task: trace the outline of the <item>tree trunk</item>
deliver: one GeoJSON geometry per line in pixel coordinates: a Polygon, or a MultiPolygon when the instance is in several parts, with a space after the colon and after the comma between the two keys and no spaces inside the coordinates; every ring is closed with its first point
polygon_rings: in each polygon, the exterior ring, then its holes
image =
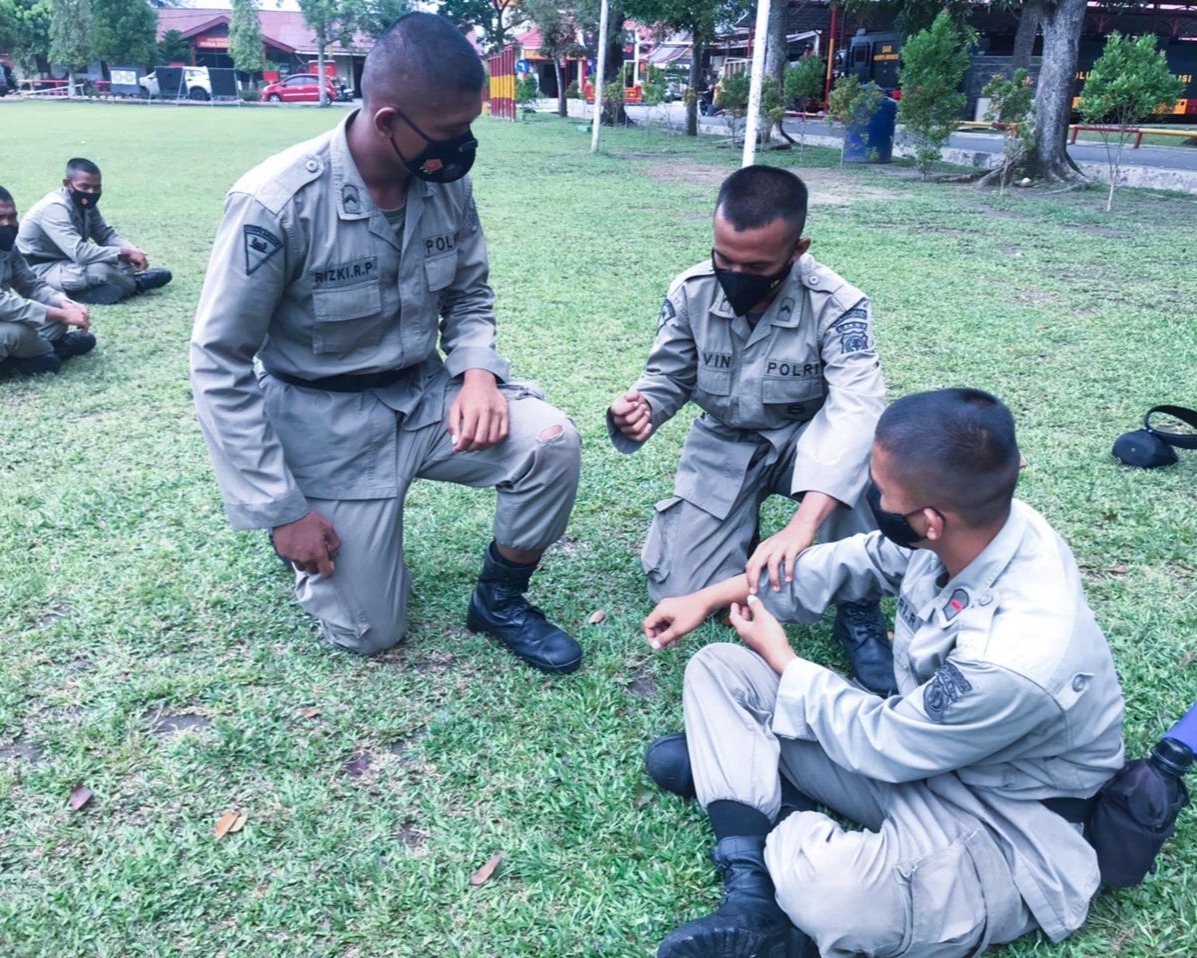
{"type": "MultiPolygon", "coordinates": [[[[769,13],[763,77],[766,88],[770,85],[780,95],[784,95],[784,80],[788,62],[788,45],[786,39],[788,0],[772,0],[769,13]]],[[[762,95],[762,120],[758,127],[760,145],[766,145],[771,142],[774,128],[781,132],[782,123],[771,125],[764,116],[763,107],[766,100],[762,95]]]]}
{"type": "Polygon", "coordinates": [[[690,95],[686,101],[686,119],[685,132],[687,136],[698,136],[698,98],[703,87],[703,74],[702,61],[705,54],[705,41],[695,31],[692,35],[692,59],[689,75],[689,89],[690,95]]]}
{"type": "Polygon", "coordinates": [[[560,58],[554,58],[554,66],[557,83],[557,110],[559,117],[566,117],[568,114],[568,108],[565,82],[564,84],[565,74],[560,58]]]}
{"type": "Polygon", "coordinates": [[[1022,9],[1014,42],[1012,61],[1013,70],[1029,68],[1035,42],[1039,28],[1043,9],[1035,3],[1027,3],[1022,9]]]}
{"type": "Polygon", "coordinates": [[[1070,118],[1080,34],[1088,0],[1059,0],[1054,5],[1043,8],[1041,24],[1044,38],[1042,62],[1035,97],[1036,133],[1034,147],[1029,164],[1033,175],[1050,182],[1076,183],[1085,179],[1067,154],[1066,143],[1070,118]]]}
{"type": "MultiPolygon", "coordinates": [[[[624,58],[624,33],[626,16],[621,4],[616,0],[612,0],[609,12],[608,44],[605,71],[606,75],[603,79],[602,86],[621,81],[624,58]]],[[[604,109],[604,121],[613,125],[626,126],[631,122],[626,112],[622,98],[611,112],[604,109]]]]}
{"type": "Polygon", "coordinates": [[[326,107],[329,105],[327,94],[326,85],[324,81],[325,73],[325,51],[327,42],[322,32],[318,39],[318,75],[319,107],[326,107]]]}

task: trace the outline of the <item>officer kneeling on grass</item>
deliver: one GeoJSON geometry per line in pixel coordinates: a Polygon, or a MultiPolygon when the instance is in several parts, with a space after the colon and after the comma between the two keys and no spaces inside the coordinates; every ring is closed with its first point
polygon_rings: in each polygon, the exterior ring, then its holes
{"type": "Polygon", "coordinates": [[[666,646],[698,626],[710,612],[728,606],[744,646],[717,643],[701,649],[688,663],[684,688],[685,733],[651,753],[650,773],[660,784],[703,803],[718,841],[713,853],[725,876],[726,896],[716,913],[676,929],[660,947],[659,956],[806,956],[895,956],[948,958],[975,954],[1039,928],[1055,942],[1082,926],[1099,879],[1096,855],[1081,833],[1096,791],[1122,766],[1122,699],[1109,648],[1087,605],[1077,564],[1069,548],[1036,511],[1013,498],[1020,462],[1012,417],[1001,401],[975,389],[950,389],[907,396],[891,405],[879,420],[872,454],[870,499],[881,531],[811,548],[799,555],[793,583],[752,595],[745,575],[660,604],[644,622],[652,646],[666,646]],[[779,621],[810,622],[831,602],[888,595],[899,597],[893,656],[899,694],[883,701],[793,652],[779,621]],[[865,827],[851,832],[813,808],[816,802],[865,827]]]}
{"type": "Polygon", "coordinates": [[[546,619],[523,595],[543,551],[563,534],[576,496],[581,444],[572,422],[526,387],[507,383],[508,364],[495,349],[495,319],[486,248],[467,175],[478,147],[469,126],[479,116],[485,73],[474,49],[450,20],[415,12],[399,19],[377,42],[366,59],[363,76],[364,105],[331,131],[268,160],[244,176],[229,193],[200,302],[191,345],[192,380],[199,419],[234,528],[272,528],[275,549],[296,568],[296,594],[332,643],[360,653],[374,653],[398,644],[405,631],[410,582],[403,555],[403,505],[408,486],[418,477],[498,489],[494,535],[469,607],[467,627],[494,635],[530,665],[547,672],[571,672],[583,659],[578,642],[546,619]]]}
{"type": "Polygon", "coordinates": [[[22,222],[18,238],[19,248],[33,270],[47,284],[83,303],[110,305],[130,296],[167,285],[173,277],[168,269],[150,269],[147,254],[129,242],[105,221],[98,208],[102,192],[102,176],[98,166],[86,158],[73,158],[68,161],[62,188],[49,194],[32,207],[22,222]]]}
{"type": "Polygon", "coordinates": [[[96,338],[89,332],[90,316],[86,307],[72,301],[37,278],[15,246],[19,226],[16,204],[10,192],[0,186],[0,376],[11,374],[29,375],[46,372],[57,372],[64,360],[89,352],[95,346],[96,338]],[[76,332],[69,331],[71,326],[79,328],[76,332]]]}
{"type": "MultiPolygon", "coordinates": [[[[714,216],[714,245],[710,258],[675,279],[663,304],[656,342],[640,380],[608,409],[609,435],[618,450],[633,453],[691,398],[705,411],[690,429],[677,472],[674,497],[659,503],[642,556],[652,600],[689,593],[746,569],[754,584],[766,569],[773,584],[792,573],[793,559],[819,535],[826,542],[876,528],[864,497],[869,449],[885,393],[866,296],[808,255],[811,239],[803,237],[808,197],[806,185],[793,172],[755,165],[730,174],[720,189],[714,216]],[[775,493],[801,502],[786,527],[759,544],[759,511],[764,500],[775,493]]],[[[880,607],[871,596],[864,601],[839,601],[833,632],[848,653],[856,680],[881,696],[893,693],[892,656],[880,607]]]]}

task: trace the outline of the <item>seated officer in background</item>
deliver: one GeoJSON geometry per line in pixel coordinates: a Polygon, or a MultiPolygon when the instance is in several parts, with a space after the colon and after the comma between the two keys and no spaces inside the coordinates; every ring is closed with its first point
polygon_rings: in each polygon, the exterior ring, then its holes
{"type": "MultiPolygon", "coordinates": [[[[678,467],[673,497],[659,503],[642,556],[652,600],[690,593],[746,569],[753,584],[766,572],[774,589],[792,578],[794,558],[819,536],[827,542],[876,527],[863,496],[874,427],[884,405],[885,388],[875,347],[869,304],[864,294],[808,255],[811,240],[802,236],[807,214],[807,188],[798,176],[778,168],[754,165],[730,174],[720,189],[714,217],[714,246],[710,259],[678,276],[663,303],[656,342],[640,380],[608,409],[609,433],[618,450],[633,453],[691,398],[705,411],[690,430],[678,467]],[[759,544],[759,509],[766,498],[775,493],[801,502],[786,527],[759,544]]],[[[839,603],[833,633],[847,651],[856,677],[866,688],[883,695],[893,692],[893,668],[885,621],[875,599],[839,603]]]]}
{"type": "Polygon", "coordinates": [[[44,372],[57,372],[63,360],[88,352],[94,347],[96,339],[89,331],[90,319],[87,308],[70,300],[38,279],[14,245],[18,231],[17,209],[11,192],[0,186],[0,375],[15,373],[27,375],[44,372]],[[71,325],[79,328],[79,332],[68,332],[71,325]]]}
{"type": "Polygon", "coordinates": [[[485,72],[474,48],[448,19],[413,12],[398,19],[370,50],[363,71],[364,107],[349,114],[334,130],[277,155],[245,175],[230,191],[203,289],[191,343],[192,380],[199,419],[234,528],[270,528],[276,551],[296,568],[295,594],[330,642],[355,652],[373,654],[398,644],[406,630],[411,578],[404,562],[404,499],[417,477],[498,489],[493,533],[465,619],[470,631],[491,633],[531,666],[551,674],[574,671],[584,655],[578,643],[523,597],[543,552],[564,533],[575,499],[580,470],[580,440],[572,422],[528,387],[508,381],[508,362],[496,350],[494,302],[485,243],[468,175],[478,145],[469,128],[481,111],[485,72]]]}
{"type": "Polygon", "coordinates": [[[1122,698],[1110,650],[1086,602],[1077,563],[1067,545],[1035,510],[1013,498],[1020,462],[1011,414],[997,399],[976,389],[948,389],[900,398],[881,415],[872,454],[870,499],[881,531],[807,549],[798,559],[794,580],[780,593],[753,594],[744,575],[660,604],[644,623],[651,644],[666,646],[701,623],[708,611],[732,604],[732,621],[746,647],[717,643],[701,649],[688,663],[684,689],[685,732],[651,754],[650,775],[678,793],[697,794],[719,839],[713,855],[725,872],[727,895],[715,914],[676,929],[660,947],[659,956],[784,956],[819,955],[936,958],[972,955],[1036,929],[1057,942],[1082,925],[1099,880],[1096,855],[1082,835],[1093,797],[1122,764],[1122,698]],[[881,701],[793,651],[778,620],[803,623],[817,617],[829,602],[898,595],[894,650],[898,695],[881,701]],[[801,791],[796,811],[777,822],[784,783],[801,791]],[[815,801],[866,829],[850,832],[813,808],[815,801]]]}
{"type": "Polygon", "coordinates": [[[125,240],[104,219],[98,210],[102,189],[101,170],[88,159],[73,158],[68,161],[62,188],[47,195],[32,208],[22,222],[18,239],[19,248],[31,267],[45,283],[81,302],[92,304],[111,304],[129,296],[166,285],[173,277],[167,269],[150,269],[146,253],[125,240]]]}

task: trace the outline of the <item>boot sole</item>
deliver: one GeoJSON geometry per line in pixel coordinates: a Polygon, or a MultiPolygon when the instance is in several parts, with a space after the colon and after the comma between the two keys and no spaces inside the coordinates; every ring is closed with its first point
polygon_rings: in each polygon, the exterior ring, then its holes
{"type": "Polygon", "coordinates": [[[796,929],[780,935],[761,935],[742,928],[715,929],[672,941],[665,941],[658,950],[657,958],[818,958],[808,937],[796,929]]]}
{"type": "Polygon", "coordinates": [[[495,632],[484,622],[477,617],[471,603],[471,607],[467,615],[466,626],[471,633],[487,635],[499,641],[506,650],[537,670],[547,674],[568,674],[578,670],[584,655],[580,652],[576,659],[560,665],[550,665],[522,654],[503,641],[502,637],[495,632]]]}

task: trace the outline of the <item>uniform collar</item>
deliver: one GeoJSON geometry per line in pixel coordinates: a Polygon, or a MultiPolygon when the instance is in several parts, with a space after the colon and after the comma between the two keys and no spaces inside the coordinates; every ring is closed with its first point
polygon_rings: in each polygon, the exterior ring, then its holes
{"type": "MultiPolygon", "coordinates": [[[[802,313],[797,287],[800,281],[799,268],[805,255],[791,269],[789,274],[782,284],[775,298],[757,324],[755,331],[774,326],[789,328],[797,327],[801,319],[802,313]]],[[[737,319],[713,270],[711,275],[718,288],[718,296],[714,299],[711,309],[711,314],[730,320],[737,319]]]]}
{"type": "Polygon", "coordinates": [[[992,589],[998,578],[1009,565],[1022,541],[1027,523],[1024,505],[1015,499],[1008,519],[996,536],[968,566],[948,582],[926,603],[919,609],[919,617],[928,622],[938,613],[941,626],[950,623],[966,608],[974,604],[984,606],[993,601],[992,589]]]}
{"type": "MultiPolygon", "coordinates": [[[[339,218],[349,220],[368,219],[375,207],[368,190],[358,170],[348,147],[347,130],[350,123],[361,114],[360,108],[353,111],[339,123],[333,132],[330,147],[330,160],[339,218]]],[[[412,177],[408,187],[409,194],[416,193],[425,197],[431,195],[433,184],[412,177]]]]}

